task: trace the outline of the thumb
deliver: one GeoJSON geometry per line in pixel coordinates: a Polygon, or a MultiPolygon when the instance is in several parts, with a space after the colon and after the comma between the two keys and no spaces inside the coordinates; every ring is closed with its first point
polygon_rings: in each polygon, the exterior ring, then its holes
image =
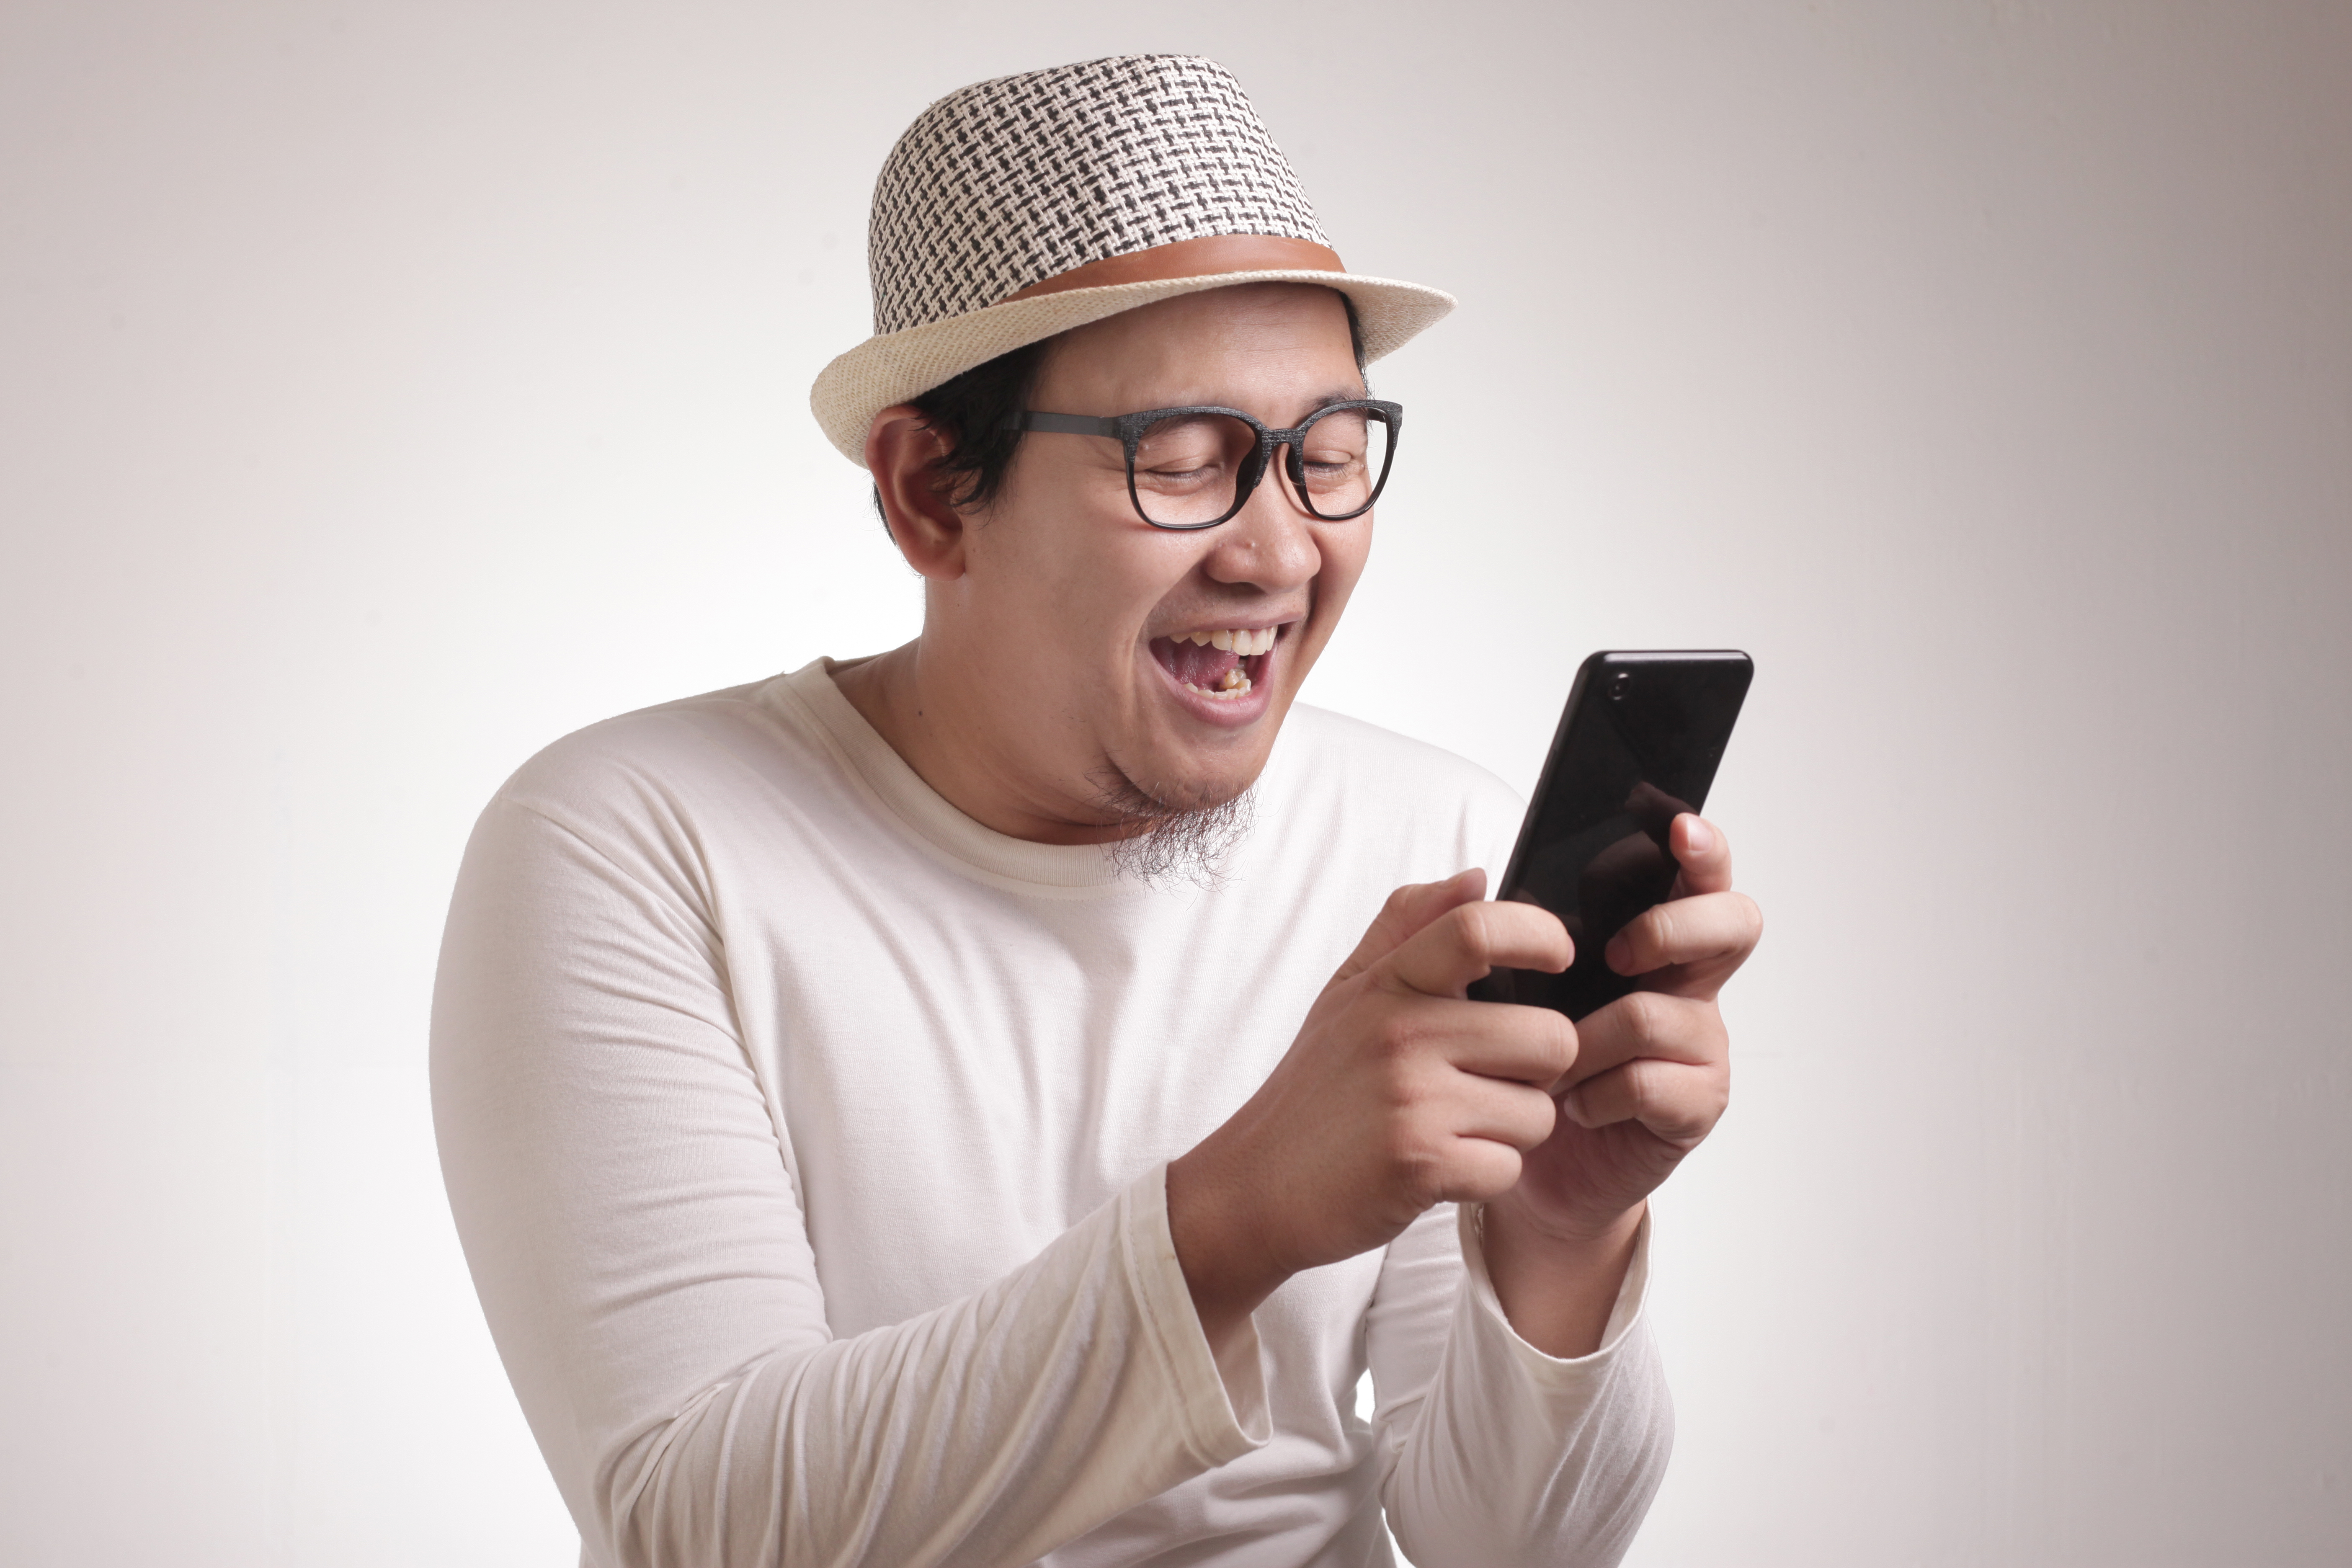
{"type": "Polygon", "coordinates": [[[1354,951],[1334,974],[1334,981],[1344,981],[1365,971],[1448,910],[1483,898],[1486,879],[1483,868],[1473,867],[1436,883],[1405,885],[1392,892],[1354,951]]]}

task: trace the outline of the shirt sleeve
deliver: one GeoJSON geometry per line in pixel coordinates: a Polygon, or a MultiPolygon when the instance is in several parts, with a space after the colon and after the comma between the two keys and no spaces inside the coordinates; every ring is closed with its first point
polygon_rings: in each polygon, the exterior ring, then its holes
{"type": "Polygon", "coordinates": [[[1367,1347],[1378,1398],[1373,1419],[1384,1469],[1381,1494],[1391,1530],[1418,1568],[1615,1564],[1627,1551],[1664,1475],[1672,1443],[1674,1415],[1660,1362],[1642,1314],[1650,1249],[1647,1217],[1599,1350],[1580,1358],[1556,1359],[1528,1344],[1511,1329],[1486,1270],[1476,1207],[1439,1205],[1391,1243],[1368,1317],[1367,1347]]]}
{"type": "Polygon", "coordinates": [[[1259,1446],[1267,1434],[1255,1346],[1217,1365],[1195,1316],[1169,1233],[1160,1168],[982,1291],[910,1320],[843,1340],[834,1337],[778,1121],[743,1049],[728,986],[724,947],[685,831],[658,819],[590,829],[504,796],[487,811],[467,849],[444,941],[433,1018],[434,1109],[446,1182],[471,1270],[500,1355],[583,1538],[586,1561],[614,1567],[1028,1562],[1125,1509],[1259,1446]]]}

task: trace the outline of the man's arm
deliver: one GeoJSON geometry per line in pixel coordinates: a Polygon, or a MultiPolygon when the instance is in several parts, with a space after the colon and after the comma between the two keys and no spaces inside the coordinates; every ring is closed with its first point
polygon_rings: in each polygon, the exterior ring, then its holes
{"type": "Polygon", "coordinates": [[[1591,1014],[1578,1025],[1575,1066],[1552,1088],[1560,1111],[1549,1136],[1525,1155],[1519,1180],[1487,1206],[1484,1228],[1486,1259],[1497,1296],[1523,1338],[1555,1356],[1580,1356],[1597,1346],[1650,1194],[1709,1133],[1728,1105],[1730,1042],[1717,1005],[1718,993],[1761,938],[1761,915],[1753,901],[1733,890],[1730,848],[1719,829],[1686,813],[1672,823],[1669,841],[1680,868],[1671,897],[1635,919],[1610,941],[1604,958],[1618,973],[1642,978],[1643,987],[1591,1014]]]}
{"type": "Polygon", "coordinates": [[[1646,1227],[1638,1231],[1623,1288],[1607,1313],[1601,1348],[1576,1359],[1548,1356],[1513,1331],[1485,1274],[1478,1211],[1441,1206],[1389,1246],[1366,1323],[1366,1342],[1378,1399],[1373,1417],[1382,1464],[1381,1497],[1390,1528],[1421,1568],[1503,1568],[1518,1563],[1588,1567],[1617,1562],[1629,1546],[1664,1474],[1672,1445],[1673,1406],[1643,1315],[1647,1255],[1646,1227]]]}
{"type": "Polygon", "coordinates": [[[1465,1000],[1466,985],[1500,966],[1562,971],[1574,950],[1559,919],[1532,904],[1482,902],[1483,871],[1398,890],[1316,1002],[1290,1049],[1250,1101],[1169,1169],[1171,1229],[1209,1341],[1222,1346],[1288,1275],[1382,1246],[1437,1202],[1493,1203],[1496,1291],[1520,1332],[1555,1354],[1578,1355],[1596,1345],[1648,1195],[1710,1131],[1728,1100],[1728,1041],[1715,998],[1761,936],[1756,905],[1730,889],[1730,855],[1719,831],[1686,813],[1670,829],[1682,868],[1674,895],[1612,939],[1607,962],[1645,985],[1575,1025],[1547,1008],[1465,1000]]]}
{"type": "Polygon", "coordinates": [[[666,843],[660,821],[598,833],[502,798],[476,830],[453,905],[434,1006],[435,1117],[453,1210],[501,1357],[593,1561],[614,1568],[646,1563],[891,1564],[1031,1561],[1108,1517],[1252,1448],[1266,1436],[1255,1357],[1233,1358],[1229,1382],[1201,1337],[1174,1255],[1157,1171],[986,1289],[905,1321],[842,1340],[832,1335],[786,1149],[738,1037],[722,950],[689,846],[666,843]]]}
{"type": "Polygon", "coordinates": [[[1246,1329],[1249,1314],[1291,1274],[1383,1247],[1433,1204],[1497,1197],[1517,1181],[1521,1152],[1549,1137],[1557,1116],[1548,1090],[1575,1065],[1575,1027],[1549,1009],[1463,1001],[1464,988],[1496,966],[1564,969],[1572,949],[1558,919],[1532,906],[1480,902],[1485,876],[1475,868],[1442,882],[1399,889],[1316,1002],[1293,1045],[1263,1086],[1234,1115],[1169,1167],[1171,1229],[1209,1342],[1220,1346],[1246,1329]]]}
{"type": "Polygon", "coordinates": [[[1475,1539],[1469,1561],[1614,1559],[1654,1487],[1670,1419],[1646,1335],[1619,1344],[1649,1194],[1710,1131],[1727,1102],[1728,1047],[1715,994],[1756,944],[1761,921],[1753,903],[1730,890],[1729,849],[1706,823],[1685,815],[1670,830],[1682,871],[1674,897],[1612,940],[1607,960],[1645,985],[1575,1026],[1549,1010],[1465,1001],[1465,987],[1494,966],[1564,969],[1571,951],[1559,921],[1531,905],[1479,903],[1480,875],[1400,890],[1318,1002],[1289,1054],[1244,1110],[1170,1168],[1171,1229],[1211,1343],[1242,1331],[1254,1307],[1290,1273],[1390,1239],[1433,1203],[1481,1205],[1448,1346],[1399,1451],[1400,1474],[1422,1477],[1391,1500],[1422,1525],[1424,1543],[1475,1539]],[[1581,1521],[1557,1511],[1577,1498],[1598,1513],[1581,1521]]]}

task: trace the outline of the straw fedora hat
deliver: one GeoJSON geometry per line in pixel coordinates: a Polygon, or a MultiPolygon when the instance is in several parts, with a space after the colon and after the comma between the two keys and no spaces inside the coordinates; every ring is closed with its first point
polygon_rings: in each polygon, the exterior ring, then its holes
{"type": "Polygon", "coordinates": [[[1303,282],[1335,288],[1354,302],[1367,360],[1390,353],[1453,310],[1454,299],[1433,288],[1348,272],[1317,221],[1297,176],[1229,71],[1205,58],[1129,55],[982,81],[940,99],[920,115],[894,146],[877,182],[868,237],[876,335],[827,364],[812,388],[812,409],[831,444],[860,467],[873,416],[1007,352],[1118,312],[1184,293],[1254,282],[1303,282]]]}

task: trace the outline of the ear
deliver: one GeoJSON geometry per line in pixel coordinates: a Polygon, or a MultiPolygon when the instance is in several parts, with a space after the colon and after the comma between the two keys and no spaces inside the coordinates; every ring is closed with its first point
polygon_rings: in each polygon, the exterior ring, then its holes
{"type": "Polygon", "coordinates": [[[886,406],[873,417],[864,454],[891,535],[908,564],[928,579],[949,582],[963,575],[966,520],[936,491],[939,476],[936,465],[946,449],[940,436],[926,427],[921,416],[911,405],[886,406]]]}

